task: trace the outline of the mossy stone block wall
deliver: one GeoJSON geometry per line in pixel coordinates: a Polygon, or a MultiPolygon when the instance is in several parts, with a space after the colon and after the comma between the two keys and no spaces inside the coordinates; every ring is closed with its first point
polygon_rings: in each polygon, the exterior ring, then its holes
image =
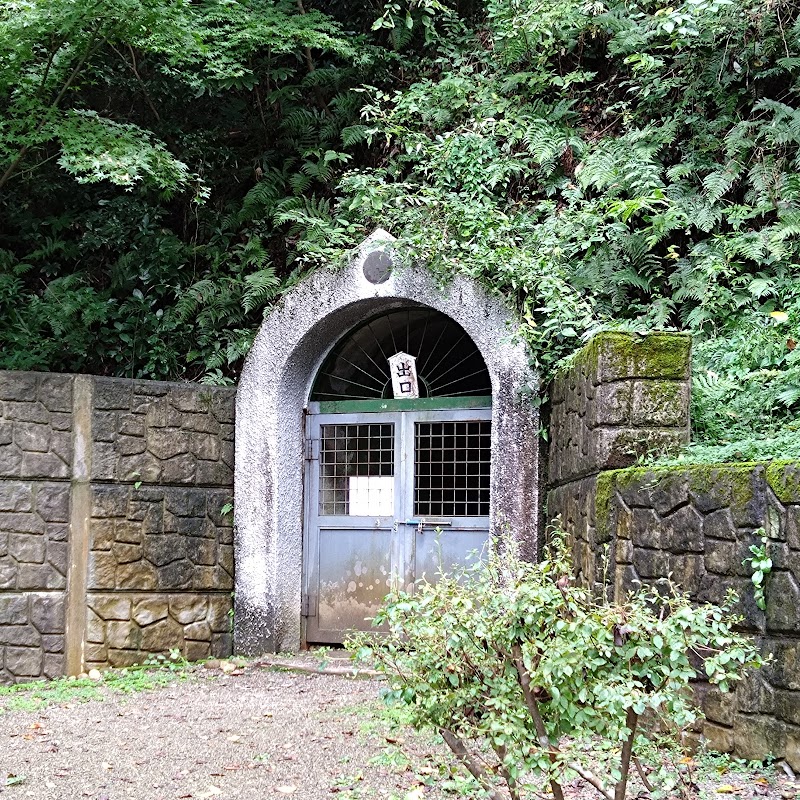
{"type": "Polygon", "coordinates": [[[603,475],[604,500],[595,510],[598,528],[604,531],[608,543],[609,575],[614,597],[621,599],[639,583],[651,583],[668,575],[698,602],[722,603],[729,589],[739,595],[736,610],[743,618],[743,626],[759,640],[762,652],[771,656],[773,662],[748,676],[731,695],[722,695],[712,687],[698,686],[706,717],[703,734],[710,746],[748,759],[785,758],[794,770],[800,770],[800,464],[775,461],[768,463],[720,464],[611,471],[603,475]],[[759,544],[763,527],[774,567],[766,580],[766,609],[757,608],[748,559],[751,545],[759,544]]]}
{"type": "Polygon", "coordinates": [[[177,646],[191,659],[231,653],[231,594],[233,587],[233,548],[231,519],[221,511],[232,499],[235,390],[170,383],[42,373],[0,372],[0,682],[12,682],[79,672],[94,666],[124,666],[177,646]]]}
{"type": "Polygon", "coordinates": [[[638,453],[669,449],[688,438],[689,341],[667,334],[641,338],[605,333],[585,347],[572,368],[554,384],[547,517],[559,517],[571,540],[578,580],[612,599],[621,599],[639,583],[654,582],[669,576],[698,602],[722,602],[730,588],[737,592],[744,624],[773,662],[744,680],[734,693],[724,694],[700,682],[695,687],[706,717],[702,735],[712,748],[750,759],[783,758],[796,770],[800,770],[800,465],[788,462],[720,464],[651,468],[632,467],[638,453]],[[766,531],[774,567],[766,582],[766,611],[761,611],[755,603],[750,567],[745,563],[751,545],[759,543],[761,527],[766,531]],[[637,408],[637,383],[665,386],[659,400],[637,408]],[[658,345],[649,357],[647,341],[658,345]]]}
{"type": "Polygon", "coordinates": [[[691,338],[682,333],[654,333],[643,335],[604,331],[597,335],[577,354],[570,369],[557,376],[551,388],[550,444],[548,464],[547,511],[550,519],[560,515],[573,535],[575,563],[581,580],[591,586],[598,580],[597,555],[609,533],[597,529],[595,511],[598,477],[605,470],[632,466],[641,455],[669,453],[676,450],[689,440],[690,365],[691,338]]]}

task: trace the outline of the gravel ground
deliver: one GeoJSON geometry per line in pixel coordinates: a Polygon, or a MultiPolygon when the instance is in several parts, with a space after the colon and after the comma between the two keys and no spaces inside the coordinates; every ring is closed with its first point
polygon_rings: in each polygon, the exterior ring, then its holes
{"type": "Polygon", "coordinates": [[[19,784],[0,788],[1,798],[124,800],[173,800],[179,798],[209,798],[245,800],[294,797],[304,799],[402,796],[416,784],[415,773],[369,763],[387,747],[385,723],[377,721],[379,683],[373,679],[352,679],[335,675],[316,675],[249,668],[230,676],[203,670],[158,690],[125,695],[108,692],[102,701],[56,703],[38,711],[7,711],[0,716],[0,778],[25,776],[19,784]]]}
{"type": "MultiPolygon", "coordinates": [[[[374,678],[355,679],[339,674],[314,674],[319,662],[307,656],[291,663],[304,672],[280,671],[252,664],[225,675],[220,669],[198,669],[155,690],[124,694],[99,686],[102,698],[82,702],[74,697],[61,698],[39,709],[15,709],[24,695],[0,696],[0,800],[26,798],[41,800],[171,800],[209,798],[237,800],[288,798],[307,800],[439,800],[472,797],[473,793],[447,793],[448,773],[436,766],[448,758],[431,737],[392,729],[379,698],[381,683],[374,678]]],[[[800,786],[778,770],[705,775],[701,797],[800,798],[800,786]]],[[[570,785],[565,793],[569,800],[587,800],[600,795],[570,785]]],[[[332,673],[346,672],[343,662],[331,660],[332,673]]]]}

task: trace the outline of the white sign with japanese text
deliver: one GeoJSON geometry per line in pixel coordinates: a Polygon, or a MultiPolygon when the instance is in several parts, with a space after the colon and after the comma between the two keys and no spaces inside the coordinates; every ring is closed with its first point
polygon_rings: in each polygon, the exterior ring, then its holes
{"type": "Polygon", "coordinates": [[[415,357],[403,352],[399,352],[388,358],[392,381],[393,395],[395,399],[414,399],[419,398],[419,391],[415,357]]]}

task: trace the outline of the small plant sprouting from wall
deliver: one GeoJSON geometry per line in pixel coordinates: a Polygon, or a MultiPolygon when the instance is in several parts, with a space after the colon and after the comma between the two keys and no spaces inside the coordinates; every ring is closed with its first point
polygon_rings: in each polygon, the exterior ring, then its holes
{"type": "Polygon", "coordinates": [[[572,567],[562,534],[557,532],[543,561],[536,565],[521,560],[513,542],[507,541],[484,562],[453,576],[441,576],[435,585],[422,583],[412,595],[401,592],[390,595],[374,624],[387,626],[390,634],[377,640],[364,633],[347,643],[388,675],[392,686],[386,698],[407,707],[414,727],[436,729],[457,759],[493,800],[509,795],[514,800],[540,794],[542,782],[549,785],[553,798],[563,800],[565,783],[577,778],[609,800],[625,800],[631,769],[636,769],[647,788],[656,772],[647,777],[637,758],[644,753],[649,735],[638,725],[643,714],[663,718],[674,731],[692,723],[697,715],[686,690],[696,676],[695,659],[702,663],[707,679],[726,692],[748,667],[762,664],[752,641],[734,630],[740,620],[731,614],[732,594],[723,606],[693,605],[689,597],[670,584],[666,593],[645,586],[617,605],[598,601],[587,591],[573,584],[572,567]],[[592,736],[604,741],[588,755],[584,744],[592,736]]]}
{"type": "Polygon", "coordinates": [[[752,555],[743,561],[743,565],[748,566],[754,571],[751,577],[754,589],[755,602],[759,609],[766,611],[766,600],[765,587],[766,581],[772,569],[773,563],[768,553],[768,538],[763,527],[756,530],[755,534],[760,536],[760,544],[753,544],[748,548],[752,555]]]}

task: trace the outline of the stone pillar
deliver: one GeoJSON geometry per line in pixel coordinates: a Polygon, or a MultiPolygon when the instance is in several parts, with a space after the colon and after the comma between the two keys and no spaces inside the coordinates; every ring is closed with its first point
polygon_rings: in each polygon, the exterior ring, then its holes
{"type": "Polygon", "coordinates": [[[632,466],[640,456],[663,454],[677,449],[689,440],[690,360],[691,339],[687,333],[652,333],[644,335],[616,332],[603,332],[594,337],[575,357],[570,367],[555,378],[551,387],[550,443],[548,473],[547,519],[560,518],[562,527],[571,537],[578,576],[586,585],[601,589],[599,553],[610,537],[596,527],[596,510],[605,499],[603,479],[598,477],[603,471],[632,466]]]}

